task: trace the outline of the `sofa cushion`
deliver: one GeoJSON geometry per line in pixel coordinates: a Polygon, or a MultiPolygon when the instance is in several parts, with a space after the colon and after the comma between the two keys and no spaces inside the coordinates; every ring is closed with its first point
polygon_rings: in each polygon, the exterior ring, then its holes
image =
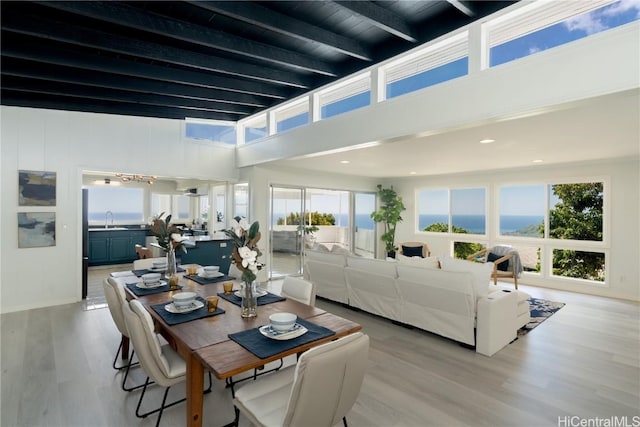
{"type": "Polygon", "coordinates": [[[310,260],[314,260],[316,261],[339,266],[346,266],[346,256],[342,254],[338,254],[326,252],[312,251],[307,251],[305,256],[310,260]]]}
{"type": "Polygon", "coordinates": [[[423,257],[423,247],[421,246],[408,246],[402,245],[402,254],[407,257],[423,257]]]}
{"type": "Polygon", "coordinates": [[[418,257],[410,257],[399,254],[397,254],[396,257],[397,262],[400,264],[418,267],[434,269],[440,269],[439,258],[437,257],[424,257],[426,258],[418,257]]]}
{"type": "MultiPolygon", "coordinates": [[[[490,252],[487,256],[487,261],[489,262],[493,262],[501,258],[501,256],[490,252]]],[[[504,271],[506,272],[508,269],[509,263],[507,260],[506,262],[502,262],[499,264],[497,264],[497,270],[504,271]]]]}
{"type": "Polygon", "coordinates": [[[349,256],[347,259],[347,266],[353,268],[363,270],[373,274],[380,274],[388,276],[397,277],[396,262],[369,258],[349,256]]]}
{"type": "Polygon", "coordinates": [[[331,253],[335,254],[348,255],[350,254],[350,252],[347,248],[341,247],[342,246],[336,244],[336,245],[333,246],[331,250],[331,253]]]}
{"type": "Polygon", "coordinates": [[[442,269],[446,271],[467,271],[472,273],[474,277],[474,290],[477,298],[483,297],[488,295],[490,278],[493,270],[493,262],[480,263],[452,258],[450,257],[443,257],[440,261],[442,269]]]}

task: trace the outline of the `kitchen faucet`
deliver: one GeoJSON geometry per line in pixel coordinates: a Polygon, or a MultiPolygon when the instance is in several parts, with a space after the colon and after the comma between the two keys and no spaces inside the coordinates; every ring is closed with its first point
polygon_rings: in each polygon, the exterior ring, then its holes
{"type": "Polygon", "coordinates": [[[111,218],[111,224],[113,227],[113,214],[110,210],[106,212],[105,217],[105,228],[108,228],[108,221],[109,215],[111,218]]]}

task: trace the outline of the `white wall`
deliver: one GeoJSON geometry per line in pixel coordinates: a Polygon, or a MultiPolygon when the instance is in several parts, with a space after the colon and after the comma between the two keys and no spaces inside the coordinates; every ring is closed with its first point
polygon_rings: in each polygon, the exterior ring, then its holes
{"type": "Polygon", "coordinates": [[[225,181],[237,179],[234,149],[183,139],[183,121],[3,106],[1,110],[1,177],[2,187],[0,221],[0,312],[8,312],[77,301],[81,300],[81,191],[83,170],[121,172],[225,181]],[[23,208],[18,206],[18,170],[53,171],[57,173],[57,205],[51,208],[23,208]],[[18,249],[17,228],[17,215],[19,211],[54,211],[56,215],[56,247],[18,249]]]}
{"type": "MultiPolygon", "coordinates": [[[[478,241],[484,241],[491,245],[501,240],[496,234],[497,202],[495,195],[499,186],[509,184],[546,183],[550,181],[568,182],[584,179],[605,179],[608,184],[609,217],[605,217],[605,230],[608,229],[608,238],[599,249],[605,250],[609,280],[604,286],[579,283],[560,278],[549,277],[543,274],[539,277],[525,276],[521,281],[528,284],[632,300],[640,300],[640,189],[640,158],[612,160],[581,164],[570,164],[552,167],[532,167],[528,169],[471,174],[464,174],[390,180],[384,185],[392,185],[403,198],[407,210],[397,228],[396,243],[404,241],[422,241],[428,244],[434,256],[451,255],[451,238],[447,235],[417,232],[416,193],[419,189],[428,187],[443,188],[486,187],[488,196],[487,208],[488,234],[485,238],[479,236],[478,241]]],[[[560,135],[557,143],[561,143],[560,135]]]]}

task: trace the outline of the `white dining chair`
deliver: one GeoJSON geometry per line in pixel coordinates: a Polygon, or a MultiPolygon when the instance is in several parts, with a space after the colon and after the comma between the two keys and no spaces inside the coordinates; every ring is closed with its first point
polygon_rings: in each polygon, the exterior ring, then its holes
{"type": "Polygon", "coordinates": [[[137,366],[139,362],[133,362],[135,351],[132,349],[130,357],[127,358],[126,364],[119,366],[116,365],[118,357],[123,350],[124,344],[129,338],[122,310],[122,303],[126,301],[125,291],[123,286],[117,279],[109,277],[104,280],[103,285],[104,293],[111,316],[117,328],[121,335],[121,340],[112,365],[114,369],[119,370],[125,369],[125,374],[123,378],[121,387],[125,391],[131,391],[139,388],[144,385],[140,385],[127,388],[126,383],[131,366],[137,366]]]}
{"type": "MultiPolygon", "coordinates": [[[[151,315],[138,300],[132,300],[122,305],[125,322],[133,345],[137,353],[141,365],[147,376],[136,409],[136,417],[145,418],[150,415],[159,412],[156,427],[159,425],[164,409],[185,401],[186,397],[168,404],[166,400],[170,387],[185,380],[186,374],[186,363],[182,357],[167,344],[161,345],[155,330],[151,315]],[[160,407],[141,414],[140,409],[147,387],[151,384],[151,380],[160,386],[166,387],[160,407]]],[[[209,371],[209,387],[204,393],[211,392],[211,376],[209,371]]]]}
{"type": "Polygon", "coordinates": [[[134,270],[145,269],[151,268],[153,266],[153,262],[164,261],[166,261],[166,257],[156,257],[154,258],[150,258],[138,259],[133,261],[133,268],[134,270]]]}
{"type": "Polygon", "coordinates": [[[351,409],[358,397],[367,367],[369,336],[358,332],[311,349],[302,354],[296,365],[246,383],[235,392],[234,403],[236,410],[235,425],[238,425],[240,411],[254,426],[334,426],[341,421],[347,426],[346,415],[351,409]]]}
{"type": "Polygon", "coordinates": [[[281,296],[292,299],[305,304],[313,306],[315,305],[315,287],[312,282],[299,278],[287,276],[283,281],[281,293],[281,296]]]}

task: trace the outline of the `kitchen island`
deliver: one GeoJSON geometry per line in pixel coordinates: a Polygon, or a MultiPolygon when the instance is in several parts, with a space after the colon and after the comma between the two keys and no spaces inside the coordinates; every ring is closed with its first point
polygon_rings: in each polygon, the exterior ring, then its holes
{"type": "Polygon", "coordinates": [[[231,263],[233,247],[232,241],[225,236],[216,234],[207,236],[189,236],[185,243],[187,252],[177,251],[176,256],[181,264],[198,264],[203,266],[212,265],[216,265],[220,267],[220,272],[227,274],[231,263]]]}

